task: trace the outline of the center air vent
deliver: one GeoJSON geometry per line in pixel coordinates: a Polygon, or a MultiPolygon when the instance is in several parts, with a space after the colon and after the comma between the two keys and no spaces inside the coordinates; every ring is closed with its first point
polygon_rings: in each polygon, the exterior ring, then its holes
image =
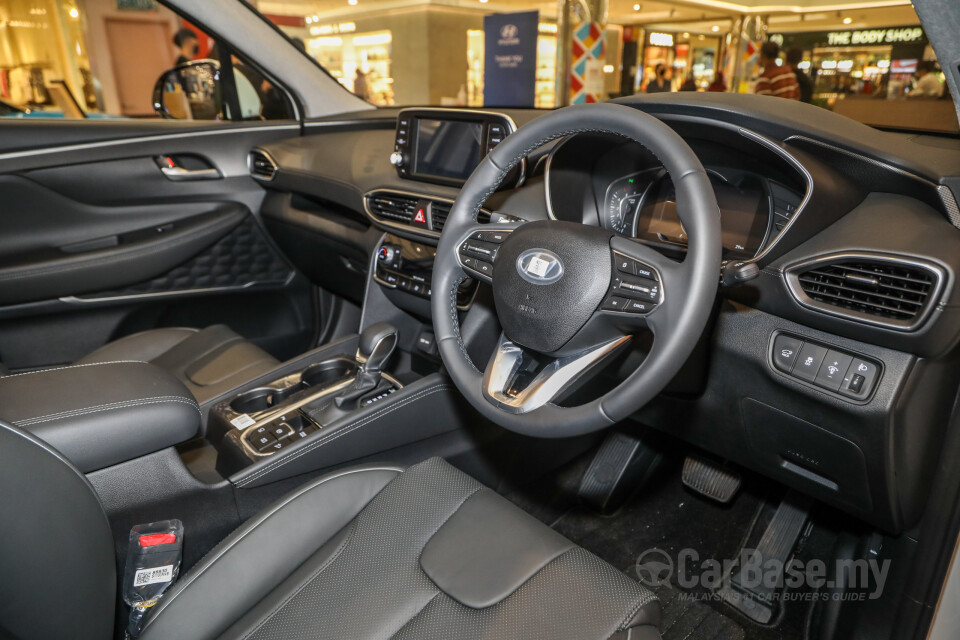
{"type": "Polygon", "coordinates": [[[385,220],[408,224],[412,221],[418,209],[418,197],[396,194],[378,193],[367,197],[367,202],[370,214],[381,221],[385,220]]]}
{"type": "Polygon", "coordinates": [[[938,267],[912,259],[856,254],[842,254],[820,258],[790,267],[787,271],[787,279],[793,294],[801,304],[834,315],[843,316],[863,322],[904,330],[916,328],[935,304],[942,280],[942,273],[938,267]]]}
{"type": "Polygon", "coordinates": [[[250,173],[253,178],[263,181],[272,181],[276,176],[278,169],[277,165],[269,155],[260,150],[252,150],[249,155],[248,164],[250,173]]]}

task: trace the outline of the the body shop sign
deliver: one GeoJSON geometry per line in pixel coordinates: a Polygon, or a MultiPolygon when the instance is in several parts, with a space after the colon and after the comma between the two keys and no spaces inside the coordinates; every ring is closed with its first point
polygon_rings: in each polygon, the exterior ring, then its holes
{"type": "Polygon", "coordinates": [[[833,46],[868,45],[875,45],[918,42],[925,38],[923,29],[919,27],[904,27],[900,28],[876,29],[828,32],[827,37],[828,45],[833,46]]]}

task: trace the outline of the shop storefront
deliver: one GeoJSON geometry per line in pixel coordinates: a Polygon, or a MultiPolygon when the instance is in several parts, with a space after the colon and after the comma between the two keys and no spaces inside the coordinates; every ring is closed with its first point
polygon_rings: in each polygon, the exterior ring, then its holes
{"type": "Polygon", "coordinates": [[[839,100],[849,96],[868,96],[894,99],[905,96],[919,61],[934,57],[922,28],[918,26],[903,26],[892,28],[836,31],[827,32],[771,34],[770,39],[780,44],[784,51],[796,48],[803,50],[803,61],[800,66],[814,80],[814,103],[833,108],[839,100]]]}
{"type": "Polygon", "coordinates": [[[654,78],[658,65],[663,65],[666,69],[672,91],[677,91],[691,80],[697,90],[705,90],[715,79],[716,67],[720,49],[720,38],[698,34],[692,34],[688,32],[671,32],[649,31],[645,35],[645,42],[641,52],[642,62],[640,66],[641,72],[638,76],[637,89],[643,91],[654,78]]]}

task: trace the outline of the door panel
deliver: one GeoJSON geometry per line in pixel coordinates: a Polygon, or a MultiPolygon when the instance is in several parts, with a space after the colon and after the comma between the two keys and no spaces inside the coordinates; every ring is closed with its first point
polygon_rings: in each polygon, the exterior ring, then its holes
{"type": "Polygon", "coordinates": [[[245,126],[198,130],[190,123],[179,123],[177,132],[148,121],[139,124],[82,121],[36,123],[0,123],[0,295],[0,360],[15,370],[70,362],[106,342],[137,331],[164,326],[205,326],[222,322],[283,359],[308,349],[316,328],[312,289],[307,279],[294,270],[263,229],[258,213],[265,191],[247,174],[246,157],[253,146],[297,134],[297,124],[245,126]],[[158,155],[217,169],[213,180],[173,181],[161,172],[158,155]],[[20,124],[40,134],[34,139],[48,145],[62,132],[65,146],[25,148],[20,124]],[[3,133],[16,130],[12,139],[3,133]]]}

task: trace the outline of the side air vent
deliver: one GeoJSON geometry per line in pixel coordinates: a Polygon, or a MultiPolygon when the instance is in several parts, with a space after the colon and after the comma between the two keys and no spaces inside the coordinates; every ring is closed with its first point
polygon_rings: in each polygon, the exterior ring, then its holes
{"type": "Polygon", "coordinates": [[[250,173],[253,178],[263,181],[272,181],[276,176],[278,169],[277,165],[269,155],[260,150],[254,150],[249,153],[248,164],[250,173]]]}
{"type": "Polygon", "coordinates": [[[913,259],[859,254],[841,254],[817,259],[788,267],[787,280],[793,294],[801,304],[831,314],[850,318],[861,322],[908,331],[919,326],[936,303],[943,279],[942,271],[935,265],[913,259]]]}
{"type": "Polygon", "coordinates": [[[376,218],[407,224],[412,221],[418,209],[418,198],[396,194],[381,194],[367,197],[368,206],[371,214],[376,218]]]}

